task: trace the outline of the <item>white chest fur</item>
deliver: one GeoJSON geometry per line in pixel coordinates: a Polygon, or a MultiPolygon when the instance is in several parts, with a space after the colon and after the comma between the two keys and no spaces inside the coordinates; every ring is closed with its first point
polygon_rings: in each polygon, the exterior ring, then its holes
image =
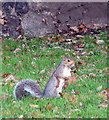
{"type": "Polygon", "coordinates": [[[70,77],[71,76],[71,72],[70,74],[71,70],[72,69],[70,69],[66,67],[65,67],[63,72],[63,76],[66,77],[70,77]]]}
{"type": "Polygon", "coordinates": [[[57,89],[57,97],[61,96],[60,95],[59,93],[63,92],[62,91],[63,85],[64,87],[65,80],[60,78],[59,81],[60,81],[59,86],[57,89]]]}

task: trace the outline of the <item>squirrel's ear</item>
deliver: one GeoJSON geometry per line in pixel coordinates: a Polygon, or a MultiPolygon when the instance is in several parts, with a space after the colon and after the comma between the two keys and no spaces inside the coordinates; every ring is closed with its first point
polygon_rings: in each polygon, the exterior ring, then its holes
{"type": "Polygon", "coordinates": [[[67,59],[66,58],[63,54],[63,60],[67,59]]]}

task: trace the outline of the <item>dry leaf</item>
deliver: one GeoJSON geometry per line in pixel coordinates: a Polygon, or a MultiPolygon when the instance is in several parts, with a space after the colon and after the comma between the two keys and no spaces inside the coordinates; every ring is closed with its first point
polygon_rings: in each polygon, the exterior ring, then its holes
{"type": "Polygon", "coordinates": [[[77,82],[77,80],[76,76],[72,76],[74,77],[69,77],[71,78],[67,81],[70,85],[72,81],[75,83],[77,82]]]}
{"type": "Polygon", "coordinates": [[[12,80],[16,81],[13,75],[11,74],[5,79],[5,83],[7,83],[7,81],[12,80]]]}
{"type": "Polygon", "coordinates": [[[41,69],[40,74],[43,74],[45,72],[45,68],[44,70],[42,70],[41,69]]]}
{"type": "Polygon", "coordinates": [[[73,26],[75,27],[70,27],[70,29],[76,32],[79,32],[79,30],[77,26],[73,26]]]}
{"type": "Polygon", "coordinates": [[[85,44],[80,44],[79,43],[78,48],[84,48],[85,44]]]}
{"type": "Polygon", "coordinates": [[[82,103],[80,101],[79,106],[82,107],[82,103]]]}
{"type": "Polygon", "coordinates": [[[16,48],[14,51],[15,56],[17,52],[21,51],[21,49],[20,48],[16,48]]]}
{"type": "Polygon", "coordinates": [[[79,38],[84,38],[84,36],[80,35],[75,36],[79,38]]]}
{"type": "Polygon", "coordinates": [[[4,25],[4,21],[5,23],[4,19],[0,19],[0,24],[4,25]]]}
{"type": "Polygon", "coordinates": [[[78,62],[78,67],[79,67],[83,64],[81,62],[78,62]]]}
{"type": "Polygon", "coordinates": [[[3,54],[3,52],[0,52],[0,56],[4,55],[3,54]]]}
{"type": "Polygon", "coordinates": [[[93,73],[89,73],[90,74],[86,74],[88,75],[86,76],[93,77],[97,75],[93,73]]]}
{"type": "Polygon", "coordinates": [[[54,109],[56,112],[58,109],[57,105],[54,109]]]}
{"type": "Polygon", "coordinates": [[[17,32],[21,27],[22,26],[18,26],[16,29],[17,32]]]}
{"type": "Polygon", "coordinates": [[[59,115],[55,115],[55,117],[59,118],[59,115]]]}
{"type": "Polygon", "coordinates": [[[60,37],[59,40],[61,42],[63,42],[64,41],[62,37],[60,37]]]}
{"type": "Polygon", "coordinates": [[[81,55],[87,55],[87,52],[82,52],[81,55]]]}
{"type": "Polygon", "coordinates": [[[23,118],[23,114],[22,116],[21,114],[19,118],[23,118]]]}
{"type": "Polygon", "coordinates": [[[86,27],[81,21],[80,26],[80,28],[85,28],[86,27]]]}
{"type": "Polygon", "coordinates": [[[32,107],[39,108],[39,105],[28,104],[32,107]]]}
{"type": "Polygon", "coordinates": [[[108,104],[105,104],[104,102],[98,106],[102,108],[103,106],[103,108],[107,108],[108,106],[108,104]]]}
{"type": "Polygon", "coordinates": [[[63,113],[62,111],[61,113],[64,118],[66,117],[63,113]]]}
{"type": "Polygon", "coordinates": [[[100,91],[102,89],[102,85],[98,87],[97,90],[100,91]]]}
{"type": "Polygon", "coordinates": [[[0,76],[4,78],[5,78],[12,73],[8,73],[6,74],[1,74],[0,76]]]}
{"type": "Polygon", "coordinates": [[[51,108],[51,104],[48,104],[47,108],[50,112],[51,108]]]}
{"type": "Polygon", "coordinates": [[[97,40],[96,43],[99,44],[103,44],[105,42],[102,40],[97,40]]]}

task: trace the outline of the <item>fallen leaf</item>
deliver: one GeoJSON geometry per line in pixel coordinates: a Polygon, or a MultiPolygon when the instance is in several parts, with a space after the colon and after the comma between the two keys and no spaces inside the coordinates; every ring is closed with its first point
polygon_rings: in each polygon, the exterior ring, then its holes
{"type": "Polygon", "coordinates": [[[70,85],[72,81],[75,83],[77,82],[77,80],[76,76],[72,76],[74,77],[69,77],[71,78],[67,81],[70,85]]]}
{"type": "Polygon", "coordinates": [[[55,117],[59,118],[59,115],[55,115],[55,117]]]}
{"type": "Polygon", "coordinates": [[[68,99],[69,93],[70,92],[66,93],[65,92],[64,97],[66,99],[68,99]]]}
{"type": "Polygon", "coordinates": [[[108,95],[109,93],[109,88],[106,88],[106,89],[99,93],[100,98],[101,97],[105,97],[108,101],[109,97],[108,95]]]}
{"type": "Polygon", "coordinates": [[[45,72],[45,68],[44,70],[42,70],[41,69],[40,74],[43,74],[45,72]]]}
{"type": "Polygon", "coordinates": [[[5,20],[4,19],[0,19],[0,24],[3,25],[4,25],[5,20]]]}
{"type": "Polygon", "coordinates": [[[64,118],[66,117],[63,113],[62,111],[61,113],[64,118]]]}
{"type": "Polygon", "coordinates": [[[4,55],[3,54],[3,52],[0,52],[0,56],[4,55]]]}
{"type": "Polygon", "coordinates": [[[5,78],[12,73],[8,73],[6,74],[1,74],[0,76],[4,78],[5,78]]]}
{"type": "Polygon", "coordinates": [[[87,55],[87,52],[82,52],[81,55],[87,55]]]}
{"type": "Polygon", "coordinates": [[[39,105],[28,104],[32,107],[39,108],[39,105]]]}
{"type": "Polygon", "coordinates": [[[98,87],[97,90],[100,91],[102,89],[102,85],[98,87]]]}
{"type": "Polygon", "coordinates": [[[106,75],[109,75],[109,71],[106,71],[106,75]]]}
{"type": "Polygon", "coordinates": [[[14,51],[15,56],[17,53],[18,52],[22,50],[20,48],[16,48],[14,51]]]}
{"type": "Polygon", "coordinates": [[[21,28],[23,27],[19,26],[16,28],[16,32],[17,31],[21,28]]]}
{"type": "Polygon", "coordinates": [[[97,40],[96,43],[99,44],[103,44],[105,42],[102,40],[97,40]]]}
{"type": "Polygon", "coordinates": [[[80,35],[75,36],[79,38],[84,38],[84,36],[80,35]]]}
{"type": "Polygon", "coordinates": [[[89,73],[89,74],[86,75],[90,77],[95,77],[97,75],[93,73],[89,73]]]}
{"type": "Polygon", "coordinates": [[[51,108],[51,104],[48,104],[47,108],[50,112],[51,108]]]}
{"type": "Polygon", "coordinates": [[[71,115],[71,113],[68,109],[68,114],[71,115]]]}
{"type": "Polygon", "coordinates": [[[6,83],[10,80],[12,80],[16,81],[13,75],[11,74],[5,79],[5,83],[6,83]]]}
{"type": "Polygon", "coordinates": [[[73,94],[75,94],[75,90],[73,88],[72,93],[73,94]]]}
{"type": "Polygon", "coordinates": [[[23,118],[23,115],[20,115],[19,118],[23,118]]]}
{"type": "Polygon", "coordinates": [[[78,62],[78,67],[79,67],[83,64],[81,62],[78,62]]]}
{"type": "Polygon", "coordinates": [[[79,43],[78,48],[84,48],[85,44],[80,44],[79,43]]]}
{"type": "Polygon", "coordinates": [[[80,101],[79,106],[82,107],[82,103],[80,101]]]}
{"type": "Polygon", "coordinates": [[[70,29],[76,32],[79,32],[79,30],[77,26],[73,26],[75,27],[70,27],[70,29]]]}
{"type": "Polygon", "coordinates": [[[63,42],[64,40],[61,36],[59,39],[60,42],[63,42]]]}
{"type": "Polygon", "coordinates": [[[81,21],[80,26],[80,28],[85,28],[86,27],[81,21]]]}
{"type": "Polygon", "coordinates": [[[54,109],[56,112],[58,109],[57,105],[54,109]]]}
{"type": "Polygon", "coordinates": [[[108,107],[108,104],[105,104],[104,102],[97,107],[99,107],[103,108],[101,107],[106,108],[108,107]]]}

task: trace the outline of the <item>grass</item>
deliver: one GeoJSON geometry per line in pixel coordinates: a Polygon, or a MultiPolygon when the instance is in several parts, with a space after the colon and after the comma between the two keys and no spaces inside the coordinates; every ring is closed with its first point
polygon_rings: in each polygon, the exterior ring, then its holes
{"type": "Polygon", "coordinates": [[[6,78],[2,78],[1,85],[2,83],[2,92],[1,99],[2,105],[1,109],[2,111],[2,118],[107,118],[107,107],[98,107],[102,104],[107,105],[107,100],[105,95],[100,95],[101,91],[105,90],[107,87],[107,77],[106,73],[107,63],[107,35],[105,32],[101,32],[100,34],[92,36],[86,35],[83,39],[79,39],[71,38],[79,43],[84,44],[84,49],[79,52],[75,50],[77,46],[71,43],[69,47],[64,43],[65,42],[61,43],[60,49],[55,49],[54,47],[60,44],[54,42],[48,46],[47,44],[49,41],[48,39],[46,40],[36,38],[28,40],[25,38],[22,40],[15,40],[12,38],[4,38],[2,42],[3,55],[2,56],[2,74],[12,73],[16,80],[16,81],[11,80],[5,81],[6,78]],[[69,54],[78,64],[79,70],[73,75],[77,77],[77,81],[75,83],[73,80],[63,92],[64,97],[57,98],[42,98],[40,99],[28,97],[24,99],[17,101],[16,100],[13,95],[14,86],[16,85],[17,81],[24,79],[32,79],[38,82],[43,90],[48,80],[49,80],[52,69],[54,70],[60,63],[62,59],[62,55],[67,56],[69,54]],[[101,45],[95,43],[97,40],[97,36],[100,39],[104,40],[104,43],[100,44],[101,45]],[[15,55],[15,51],[16,48],[20,49],[15,55]],[[41,73],[39,72],[45,69],[45,72],[41,73]],[[103,87],[99,90],[97,88],[101,86],[103,87]],[[84,55],[81,54],[84,52],[88,53],[84,55]],[[78,61],[83,64],[79,65],[78,61]],[[75,89],[75,93],[71,92],[75,89]],[[92,76],[89,74],[92,73],[92,76]]]}

